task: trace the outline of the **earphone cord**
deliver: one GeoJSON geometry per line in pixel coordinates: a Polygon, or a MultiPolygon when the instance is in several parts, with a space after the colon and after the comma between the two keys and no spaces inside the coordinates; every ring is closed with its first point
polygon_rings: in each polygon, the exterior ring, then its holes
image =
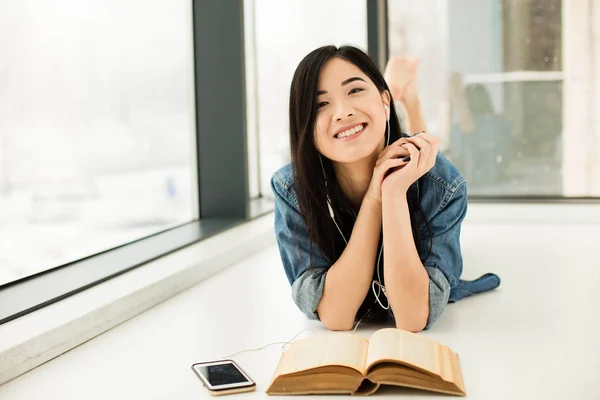
{"type": "Polygon", "coordinates": [[[227,356],[223,357],[223,359],[227,359],[235,356],[239,354],[250,352],[259,351],[271,346],[278,344],[282,344],[282,351],[284,351],[284,349],[285,345],[290,343],[295,339],[301,334],[307,331],[318,330],[320,330],[317,328],[308,328],[303,330],[297,334],[291,339],[285,342],[275,342],[271,343],[259,348],[240,351],[227,356]]]}
{"type": "MultiPolygon", "coordinates": [[[[228,359],[240,354],[251,352],[260,351],[268,347],[279,344],[282,344],[282,351],[286,351],[284,349],[285,345],[289,344],[299,336],[303,333],[308,331],[321,330],[317,328],[308,328],[303,330],[297,334],[291,339],[285,342],[275,342],[271,343],[259,348],[240,351],[221,358],[224,359],[228,359]]],[[[355,332],[361,322],[364,318],[371,310],[371,308],[369,308],[360,319],[356,324],[352,331],[355,332]]]]}
{"type": "MultiPolygon", "coordinates": [[[[378,279],[372,281],[372,290],[377,302],[383,309],[388,310],[390,306],[385,289],[384,285],[381,284],[380,263],[383,250],[383,243],[382,245],[379,254],[376,267],[378,279]],[[387,306],[384,306],[379,297],[382,291],[387,300],[387,306]],[[376,292],[376,285],[378,290],[376,292]]],[[[336,221],[330,199],[328,193],[328,189],[327,178],[325,173],[321,155],[319,153],[319,158],[322,169],[326,191],[327,204],[330,216],[346,245],[347,247],[348,242],[336,221]]],[[[389,144],[391,133],[390,131],[389,116],[386,122],[386,133],[387,139],[386,146],[389,146],[389,144]]]]}

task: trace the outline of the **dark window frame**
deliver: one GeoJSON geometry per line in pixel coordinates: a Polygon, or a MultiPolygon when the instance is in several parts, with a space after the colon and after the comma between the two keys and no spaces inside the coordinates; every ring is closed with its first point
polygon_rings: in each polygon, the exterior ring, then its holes
{"type": "Polygon", "coordinates": [[[366,0],[367,14],[367,40],[368,52],[382,72],[385,68],[389,55],[388,11],[388,0],[366,0]]]}

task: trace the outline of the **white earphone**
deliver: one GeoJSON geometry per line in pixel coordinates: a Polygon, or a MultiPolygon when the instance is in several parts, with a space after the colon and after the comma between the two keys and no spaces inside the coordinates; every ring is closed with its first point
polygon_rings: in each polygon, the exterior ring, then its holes
{"type": "MultiPolygon", "coordinates": [[[[376,299],[376,302],[379,303],[382,308],[386,310],[389,309],[389,299],[386,306],[384,306],[379,297],[379,296],[382,291],[387,299],[387,296],[384,285],[381,284],[381,280],[380,265],[381,257],[383,250],[383,244],[382,244],[378,257],[376,268],[377,268],[377,273],[378,279],[372,281],[372,289],[376,299]],[[376,286],[380,289],[376,292],[376,286]]],[[[321,155],[319,153],[319,157],[325,181],[326,191],[327,206],[329,211],[330,216],[343,239],[347,246],[348,242],[341,230],[335,219],[334,213],[328,193],[327,188],[327,180],[322,161],[321,155]]]]}
{"type": "MultiPolygon", "coordinates": [[[[377,271],[378,279],[372,281],[372,289],[378,303],[385,310],[389,309],[389,299],[387,306],[383,305],[379,298],[379,294],[383,292],[387,299],[385,288],[381,283],[380,262],[383,248],[382,244],[379,254],[376,267],[377,271]],[[375,286],[379,286],[379,291],[376,291],[375,286]]],[[[329,214],[345,243],[348,244],[348,242],[341,230],[335,219],[335,215],[332,207],[330,198],[328,194],[328,189],[327,178],[325,173],[321,155],[319,153],[319,159],[321,164],[326,190],[326,197],[329,214]]],[[[384,108],[386,116],[387,143],[386,146],[389,145],[390,136],[390,128],[389,124],[390,114],[389,107],[384,104],[384,108]]]]}
{"type": "Polygon", "coordinates": [[[388,106],[384,104],[384,108],[386,116],[387,137],[387,141],[386,146],[389,146],[390,136],[390,128],[389,124],[390,116],[390,111],[388,106]]]}

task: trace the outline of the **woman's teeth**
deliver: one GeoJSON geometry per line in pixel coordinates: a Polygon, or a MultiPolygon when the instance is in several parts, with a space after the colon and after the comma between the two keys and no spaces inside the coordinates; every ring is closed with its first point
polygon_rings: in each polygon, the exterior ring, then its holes
{"type": "Polygon", "coordinates": [[[364,125],[362,124],[355,127],[342,132],[337,135],[336,138],[343,138],[354,135],[356,133],[360,131],[364,128],[364,125]]]}

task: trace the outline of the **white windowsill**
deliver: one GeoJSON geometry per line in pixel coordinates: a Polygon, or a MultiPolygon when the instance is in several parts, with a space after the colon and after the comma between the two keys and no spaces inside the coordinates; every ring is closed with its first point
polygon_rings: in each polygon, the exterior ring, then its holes
{"type": "Polygon", "coordinates": [[[231,229],[161,258],[85,291],[0,326],[0,385],[95,337],[220,271],[271,244],[273,235],[272,214],[267,215],[231,229]]]}

